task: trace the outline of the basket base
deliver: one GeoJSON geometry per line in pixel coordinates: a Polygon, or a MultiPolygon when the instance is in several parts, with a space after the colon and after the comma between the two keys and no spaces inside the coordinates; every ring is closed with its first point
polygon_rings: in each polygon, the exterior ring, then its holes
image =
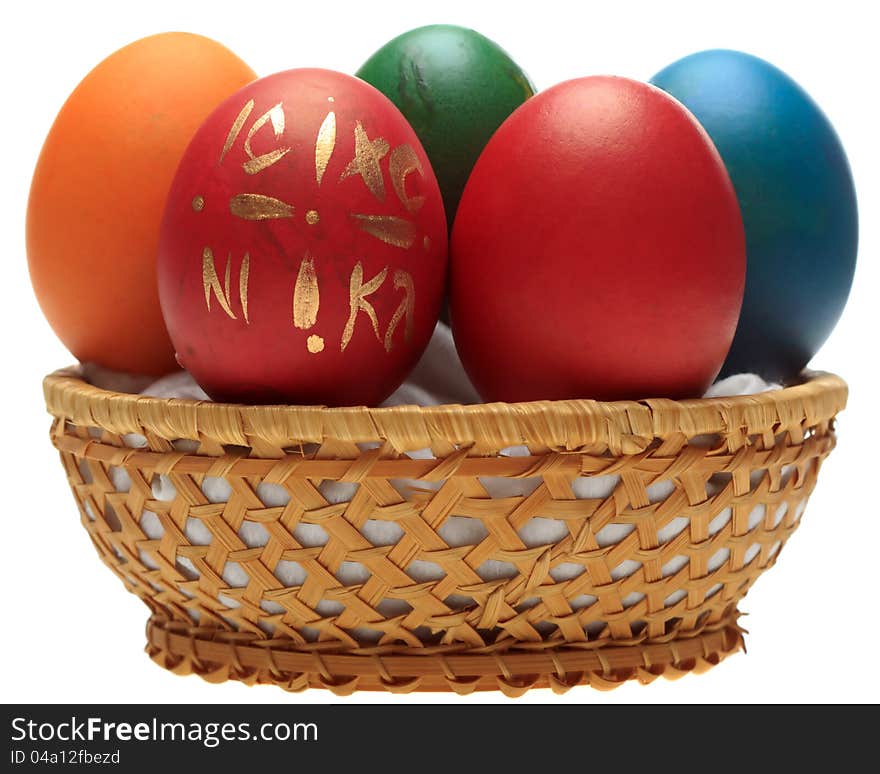
{"type": "Polygon", "coordinates": [[[322,653],[320,647],[307,646],[295,651],[278,641],[258,641],[224,630],[194,628],[155,614],[148,621],[146,651],[158,665],[179,675],[196,674],[210,682],[235,680],[250,684],[273,684],[291,692],[320,687],[345,696],[357,690],[389,691],[394,693],[452,691],[463,695],[478,690],[498,690],[514,698],[533,688],[549,688],[560,694],[577,685],[587,684],[604,691],[634,679],[645,685],[662,676],[672,680],[689,673],[703,673],[728,656],[744,648],[743,631],[737,624],[739,613],[735,608],[725,620],[696,632],[678,633],[665,642],[595,647],[596,643],[585,643],[583,647],[555,647],[550,643],[523,644],[515,648],[488,648],[472,651],[425,648],[423,652],[387,647],[366,648],[362,654],[322,653]]]}

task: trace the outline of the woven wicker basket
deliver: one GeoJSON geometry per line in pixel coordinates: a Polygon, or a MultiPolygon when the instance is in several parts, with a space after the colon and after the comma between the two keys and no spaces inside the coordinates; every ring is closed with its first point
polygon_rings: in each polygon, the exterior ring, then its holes
{"type": "Polygon", "coordinates": [[[71,371],[52,374],[43,382],[48,410],[55,417],[52,433],[87,530],[104,563],[151,609],[147,651],[162,667],[215,680],[273,683],[291,691],[320,686],[343,695],[357,689],[398,691],[499,689],[510,696],[547,685],[560,692],[583,682],[600,688],[703,670],[743,647],[736,606],[795,530],[824,458],[834,446],[833,417],[846,405],[847,385],[833,374],[806,374],[803,384],[755,396],[687,401],[654,400],[608,403],[578,401],[388,409],[240,406],[141,397],[97,390],[71,371]],[[528,545],[523,536],[536,517],[561,525],[562,531],[551,544],[528,545]],[[452,518],[475,520],[468,544],[449,545],[444,525],[452,518]],[[396,539],[373,545],[366,523],[396,522],[396,539]],[[491,497],[489,482],[501,479],[529,484],[515,496],[491,497]],[[327,501],[321,482],[348,482],[353,495],[341,502],[327,501]],[[579,481],[611,481],[607,497],[578,497],[579,481]],[[204,486],[209,477],[226,479],[228,498],[211,503],[204,486]],[[286,561],[302,568],[304,580],[285,586],[277,569],[286,561]],[[285,493],[284,505],[267,506],[259,495],[268,484],[285,493]],[[361,572],[355,584],[338,579],[346,561],[361,572]],[[166,484],[163,499],[156,499],[157,481],[166,484]],[[199,540],[190,540],[196,520],[201,524],[199,540]]]}

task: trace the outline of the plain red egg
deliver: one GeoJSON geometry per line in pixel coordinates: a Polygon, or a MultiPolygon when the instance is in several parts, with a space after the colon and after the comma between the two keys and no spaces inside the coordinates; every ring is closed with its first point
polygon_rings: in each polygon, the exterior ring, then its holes
{"type": "Polygon", "coordinates": [[[744,230],[734,190],[720,157],[704,130],[682,105],[655,87],[623,78],[591,77],[561,83],[529,100],[500,127],[480,157],[463,193],[451,241],[451,308],[454,337],[465,368],[484,399],[508,401],[581,398],[626,399],[700,396],[716,377],[732,341],[743,296],[745,272],[744,230]]]}
{"type": "Polygon", "coordinates": [[[223,103],[199,129],[184,155],[169,194],[160,240],[159,285],[162,310],[180,361],[214,400],[342,405],[378,404],[404,380],[427,344],[438,317],[446,277],[447,241],[444,211],[437,180],[418,138],[397,108],[378,90],[354,77],[327,70],[305,69],[282,72],[253,82],[223,103]]]}

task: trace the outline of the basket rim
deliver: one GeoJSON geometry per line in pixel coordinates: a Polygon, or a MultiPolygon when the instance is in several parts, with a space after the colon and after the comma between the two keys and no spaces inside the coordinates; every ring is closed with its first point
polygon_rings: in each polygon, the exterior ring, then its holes
{"type": "Polygon", "coordinates": [[[462,446],[505,448],[510,446],[536,444],[553,449],[577,450],[586,447],[605,447],[615,455],[643,452],[654,439],[717,433],[725,437],[731,450],[747,444],[749,436],[790,431],[796,433],[833,419],[846,405],[848,389],[845,380],[829,372],[804,371],[798,384],[754,395],[676,400],[664,398],[606,402],[588,399],[464,405],[452,404],[424,407],[411,405],[382,408],[278,405],[247,405],[174,398],[158,398],[105,390],[85,382],[75,366],[53,372],[42,380],[47,411],[53,416],[80,425],[98,427],[120,435],[152,433],[169,440],[207,438],[225,445],[251,446],[256,439],[280,449],[299,443],[321,443],[328,439],[357,443],[384,441],[400,452],[427,448],[439,441],[462,446]]]}

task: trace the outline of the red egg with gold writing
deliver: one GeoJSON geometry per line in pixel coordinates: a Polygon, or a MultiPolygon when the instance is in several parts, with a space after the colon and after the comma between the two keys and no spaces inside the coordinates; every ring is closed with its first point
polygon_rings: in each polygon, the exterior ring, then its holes
{"type": "Polygon", "coordinates": [[[445,218],[438,183],[418,138],[397,108],[380,92],[359,79],[329,70],[298,68],[252,82],[217,108],[195,135],[183,157],[168,197],[160,240],[159,287],[163,313],[180,362],[213,399],[242,402],[341,405],[376,405],[401,383],[426,346],[438,316],[444,287],[447,250],[445,218]]]}

